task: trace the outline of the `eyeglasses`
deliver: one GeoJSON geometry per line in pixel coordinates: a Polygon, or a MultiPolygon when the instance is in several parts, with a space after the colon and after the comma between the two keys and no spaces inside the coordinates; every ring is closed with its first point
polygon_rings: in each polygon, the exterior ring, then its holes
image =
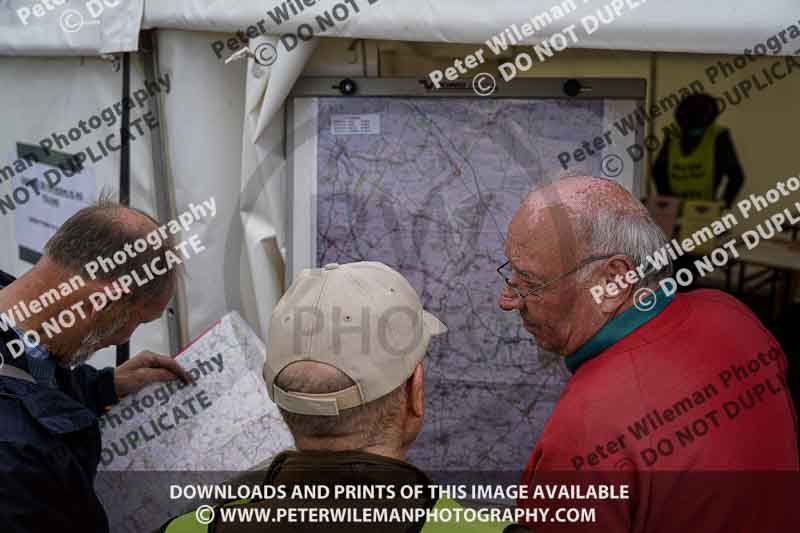
{"type": "Polygon", "coordinates": [[[601,256],[589,256],[572,269],[542,284],[532,288],[523,294],[512,283],[510,278],[515,271],[524,278],[529,276],[528,274],[514,269],[510,260],[505,262],[504,264],[497,268],[497,272],[501,276],[508,287],[515,295],[521,299],[540,294],[545,288],[566,277],[576,272],[583,267],[593,262],[610,258],[620,254],[613,254],[601,256]]]}

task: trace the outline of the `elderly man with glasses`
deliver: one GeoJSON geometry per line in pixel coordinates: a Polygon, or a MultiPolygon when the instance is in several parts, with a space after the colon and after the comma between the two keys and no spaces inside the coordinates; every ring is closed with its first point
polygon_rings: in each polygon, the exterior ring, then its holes
{"type": "Polygon", "coordinates": [[[646,532],[800,531],[800,518],[788,495],[796,493],[798,464],[796,416],[786,385],[786,356],[776,340],[743,304],[723,292],[706,289],[675,295],[662,288],[659,281],[671,275],[671,266],[648,270],[648,257],[666,244],[666,239],[640,202],[616,182],[600,178],[572,176],[537,189],[524,200],[510,224],[504,250],[508,262],[497,269],[506,280],[498,303],[504,311],[518,311],[524,327],[542,348],[563,356],[571,377],[534,448],[523,475],[523,483],[531,487],[569,483],[581,488],[559,500],[530,497],[517,503],[526,507],[552,507],[551,521],[534,525],[537,532],[557,530],[569,519],[564,508],[580,508],[595,514],[574,515],[569,531],[646,532]],[[618,284],[617,290],[605,290],[599,298],[592,288],[618,284]],[[631,272],[642,274],[635,283],[619,283],[631,272]],[[613,487],[601,498],[599,484],[613,487]]]}

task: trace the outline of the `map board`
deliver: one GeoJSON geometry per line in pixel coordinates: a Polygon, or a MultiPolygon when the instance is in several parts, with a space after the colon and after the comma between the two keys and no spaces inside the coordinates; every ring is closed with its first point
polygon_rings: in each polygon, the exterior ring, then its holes
{"type": "MultiPolygon", "coordinates": [[[[521,471],[566,381],[567,373],[560,359],[537,348],[534,340],[523,328],[517,313],[503,313],[495,303],[503,284],[495,269],[504,262],[503,245],[510,218],[529,189],[543,180],[550,181],[562,175],[557,155],[609,129],[611,123],[643,102],[639,97],[571,99],[562,96],[527,98],[434,97],[394,95],[382,84],[376,96],[368,96],[368,83],[361,80],[359,96],[328,95],[323,91],[296,91],[290,107],[291,195],[292,214],[288,278],[304,267],[367,260],[380,260],[405,275],[421,296],[424,306],[448,324],[448,334],[433,341],[426,359],[426,411],[424,427],[408,458],[425,471],[521,471]]],[[[570,174],[601,175],[601,156],[570,170],[570,174]]],[[[620,176],[627,188],[632,188],[640,170],[632,164],[628,175],[620,176]]],[[[336,86],[324,79],[314,86],[336,86]]]]}
{"type": "Polygon", "coordinates": [[[122,400],[99,419],[102,436],[101,460],[96,489],[109,517],[112,531],[148,531],[156,529],[169,518],[186,510],[177,506],[197,503],[169,499],[168,484],[180,482],[180,472],[196,473],[193,481],[220,482],[233,477],[235,473],[269,461],[279,451],[294,447],[292,438],[274,403],[269,398],[261,375],[266,352],[264,344],[237,313],[233,312],[224,317],[180,354],[178,360],[194,379],[194,383],[187,385],[177,380],[153,384],[122,400]],[[161,479],[154,472],[167,473],[161,479]],[[204,471],[217,477],[203,475],[204,471]]]}

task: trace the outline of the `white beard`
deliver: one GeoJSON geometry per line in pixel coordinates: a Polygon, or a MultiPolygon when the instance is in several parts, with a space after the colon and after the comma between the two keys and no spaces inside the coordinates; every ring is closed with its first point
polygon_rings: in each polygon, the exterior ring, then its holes
{"type": "Polygon", "coordinates": [[[108,330],[104,331],[98,328],[93,329],[83,338],[79,347],[73,356],[70,362],[70,366],[76,366],[85,363],[104,343],[109,338],[116,334],[128,321],[130,317],[126,312],[124,316],[120,316],[108,330]]]}
{"type": "Polygon", "coordinates": [[[97,331],[92,331],[85,336],[70,362],[71,366],[76,366],[85,363],[97,350],[102,343],[105,338],[97,334],[97,331]]]}

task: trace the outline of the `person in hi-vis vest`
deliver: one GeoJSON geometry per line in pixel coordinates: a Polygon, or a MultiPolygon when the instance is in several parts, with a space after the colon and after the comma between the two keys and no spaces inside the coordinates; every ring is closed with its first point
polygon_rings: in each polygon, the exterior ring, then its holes
{"type": "Polygon", "coordinates": [[[720,201],[729,209],[743,185],[744,177],[729,130],[715,123],[720,112],[716,100],[707,94],[696,93],[688,96],[680,103],[675,112],[675,123],[666,128],[665,141],[653,166],[653,175],[659,195],[680,197],[686,200],[720,201]],[[728,179],[721,197],[717,198],[716,193],[724,175],[728,179]]]}

